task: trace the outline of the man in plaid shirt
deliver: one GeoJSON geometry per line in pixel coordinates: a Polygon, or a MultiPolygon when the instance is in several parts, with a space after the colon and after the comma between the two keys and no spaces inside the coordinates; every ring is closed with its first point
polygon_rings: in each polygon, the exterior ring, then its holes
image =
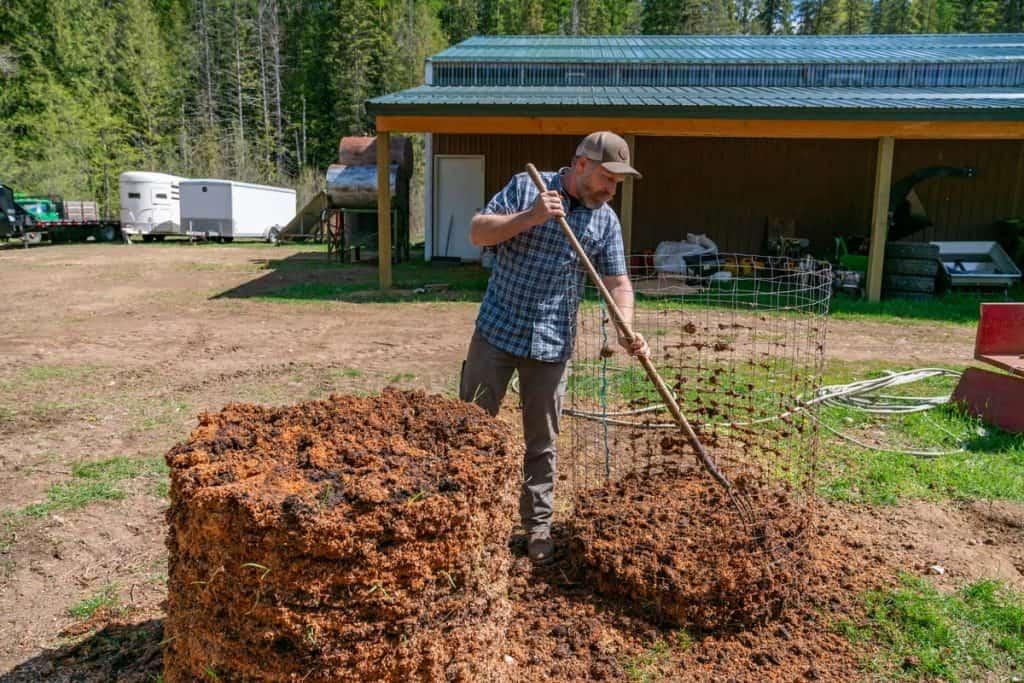
{"type": "MultiPolygon", "coordinates": [[[[578,146],[570,167],[541,174],[548,190],[540,194],[526,172],[518,174],[472,219],[470,237],[474,245],[496,249],[495,264],[478,317],[460,381],[460,397],[478,404],[496,416],[514,370],[518,371],[526,448],[520,514],[528,536],[528,554],[536,562],[549,562],[554,550],[550,535],[556,462],[556,441],[569,361],[574,341],[576,316],[585,275],[570,244],[559,225],[558,218],[564,216],[627,320],[632,320],[633,292],[627,273],[619,219],[608,204],[625,175],[641,176],[631,165],[627,142],[612,132],[597,132],[587,136],[578,146]]],[[[649,355],[647,343],[639,336],[633,345],[621,337],[618,342],[632,355],[649,355]]]]}

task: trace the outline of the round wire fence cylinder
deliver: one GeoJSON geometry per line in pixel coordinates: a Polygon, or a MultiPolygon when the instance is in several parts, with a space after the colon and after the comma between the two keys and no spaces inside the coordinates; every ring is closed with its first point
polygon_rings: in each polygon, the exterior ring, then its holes
{"type": "Polygon", "coordinates": [[[578,273],[570,276],[583,292],[575,323],[575,349],[568,383],[560,464],[562,479],[575,493],[574,533],[585,563],[595,566],[599,584],[622,587],[658,606],[663,617],[708,628],[720,622],[747,622],[775,611],[799,578],[805,540],[812,525],[819,445],[816,403],[808,403],[821,384],[832,273],[829,265],[814,260],[721,254],[681,260],[669,273],[646,256],[629,258],[635,301],[633,327],[649,341],[652,360],[717,467],[753,512],[751,520],[730,509],[728,496],[705,471],[640,364],[618,345],[618,333],[594,285],[578,273]],[[757,606],[730,598],[745,585],[761,587],[757,606]],[[689,611],[704,602],[722,607],[698,613],[689,611]],[[670,595],[681,596],[681,602],[664,601],[670,595]],[[647,535],[636,531],[650,524],[647,535]],[[707,555],[696,562],[693,553],[707,555]]]}

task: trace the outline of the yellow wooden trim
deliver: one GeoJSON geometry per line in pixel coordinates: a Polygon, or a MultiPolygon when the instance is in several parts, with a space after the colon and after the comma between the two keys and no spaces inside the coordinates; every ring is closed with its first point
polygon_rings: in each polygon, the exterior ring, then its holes
{"type": "MultiPolygon", "coordinates": [[[[620,218],[624,248],[627,258],[632,253],[631,248],[633,217],[634,176],[626,176],[623,182],[620,218]]],[[[624,137],[631,151],[631,159],[633,167],[637,167],[637,157],[636,136],[628,134],[624,137]]]]}
{"type": "Polygon", "coordinates": [[[388,289],[392,286],[391,241],[391,204],[389,175],[390,149],[390,132],[378,130],[376,142],[377,180],[378,257],[379,271],[379,285],[381,289],[388,289]]]}
{"type": "Polygon", "coordinates": [[[880,300],[885,249],[888,226],[888,211],[892,174],[894,150],[894,139],[890,137],[882,137],[878,142],[873,200],[872,220],[867,278],[867,295],[870,302],[874,303],[880,300]]]}
{"type": "Polygon", "coordinates": [[[378,115],[376,119],[377,131],[426,132],[460,134],[549,134],[582,135],[596,130],[609,129],[624,134],[660,136],[793,138],[816,139],[877,139],[883,137],[911,139],[1024,139],[1024,121],[851,121],[833,120],[681,119],[595,117],[461,116],[402,116],[378,115]]]}

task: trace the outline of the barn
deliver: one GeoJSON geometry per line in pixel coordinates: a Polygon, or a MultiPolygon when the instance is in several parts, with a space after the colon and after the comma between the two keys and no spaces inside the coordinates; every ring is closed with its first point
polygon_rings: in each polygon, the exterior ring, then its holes
{"type": "MultiPolygon", "coordinates": [[[[1024,213],[1024,35],[814,36],[508,36],[471,38],[429,58],[425,67],[425,85],[371,99],[366,106],[382,139],[396,132],[426,133],[426,257],[480,258],[468,237],[469,217],[529,161],[546,170],[568,165],[579,137],[595,130],[612,130],[628,138],[642,179],[626,181],[615,201],[629,253],[640,253],[690,233],[705,233],[727,252],[758,253],[772,232],[808,239],[815,254],[830,254],[837,236],[864,236],[870,246],[867,293],[873,301],[879,298],[892,188],[912,187],[913,208],[927,216],[927,224],[900,239],[927,240],[995,239],[998,222],[1024,213]]],[[[379,193],[382,247],[389,244],[387,193],[379,193]]],[[[381,249],[381,286],[390,286],[390,264],[381,249]]]]}

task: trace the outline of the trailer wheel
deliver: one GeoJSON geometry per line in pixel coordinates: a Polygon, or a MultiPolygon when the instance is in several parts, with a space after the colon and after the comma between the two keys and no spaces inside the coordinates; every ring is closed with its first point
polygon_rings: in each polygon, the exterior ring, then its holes
{"type": "Polygon", "coordinates": [[[272,227],[268,232],[266,242],[274,245],[278,244],[280,236],[280,230],[276,227],[272,227]]]}
{"type": "Polygon", "coordinates": [[[145,234],[141,236],[144,243],[149,243],[153,242],[155,238],[153,235],[145,234]]]}
{"type": "Polygon", "coordinates": [[[232,243],[234,238],[229,236],[226,236],[221,239],[225,243],[232,243]]]}
{"type": "Polygon", "coordinates": [[[117,231],[115,227],[110,225],[105,225],[98,228],[94,233],[96,241],[101,242],[113,242],[117,235],[117,231]]]}

